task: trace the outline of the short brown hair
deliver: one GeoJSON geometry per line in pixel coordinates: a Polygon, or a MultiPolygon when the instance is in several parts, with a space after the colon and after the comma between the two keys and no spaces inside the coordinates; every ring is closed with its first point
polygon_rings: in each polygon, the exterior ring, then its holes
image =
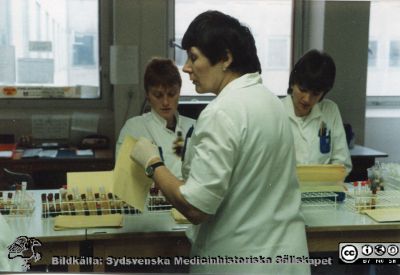
{"type": "Polygon", "coordinates": [[[146,93],[148,92],[150,87],[159,86],[165,86],[170,87],[176,85],[182,86],[182,80],[178,68],[172,60],[163,58],[156,58],[152,58],[146,67],[144,75],[144,86],[146,93]]]}

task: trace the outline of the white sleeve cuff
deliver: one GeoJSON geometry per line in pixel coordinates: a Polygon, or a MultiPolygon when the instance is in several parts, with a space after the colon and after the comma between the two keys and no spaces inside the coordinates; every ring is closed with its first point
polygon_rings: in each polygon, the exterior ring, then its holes
{"type": "Polygon", "coordinates": [[[211,215],[215,214],[223,198],[216,195],[205,188],[200,184],[193,179],[189,178],[184,185],[180,186],[180,191],[184,198],[193,206],[206,213],[211,215]]]}

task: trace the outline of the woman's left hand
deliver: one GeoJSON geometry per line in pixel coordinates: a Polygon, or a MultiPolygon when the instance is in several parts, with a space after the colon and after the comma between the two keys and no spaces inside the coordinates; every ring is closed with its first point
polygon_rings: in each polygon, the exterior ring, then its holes
{"type": "Polygon", "coordinates": [[[142,166],[142,167],[147,168],[147,167],[151,161],[157,158],[161,159],[159,154],[159,150],[158,147],[149,140],[143,137],[140,137],[132,149],[131,153],[130,154],[130,158],[135,161],[142,166]]]}

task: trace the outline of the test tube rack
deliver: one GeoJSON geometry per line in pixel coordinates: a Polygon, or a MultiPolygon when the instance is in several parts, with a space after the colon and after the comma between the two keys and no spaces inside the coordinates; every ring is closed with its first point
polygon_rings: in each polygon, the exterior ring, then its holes
{"type": "Polygon", "coordinates": [[[372,194],[372,192],[358,194],[355,192],[350,191],[347,195],[346,205],[353,211],[361,213],[365,210],[384,208],[396,207],[400,207],[400,190],[386,190],[384,191],[379,191],[375,194],[372,194]]]}
{"type": "Polygon", "coordinates": [[[332,192],[303,192],[301,195],[302,207],[335,207],[336,209],[338,195],[336,193],[332,192]]]}
{"type": "Polygon", "coordinates": [[[55,217],[59,215],[87,215],[85,216],[94,215],[118,214],[137,215],[141,213],[138,209],[130,206],[115,195],[111,193],[104,194],[95,193],[93,197],[85,193],[78,195],[65,192],[60,193],[41,193],[42,207],[42,218],[48,218],[55,217]]]}
{"type": "Polygon", "coordinates": [[[29,192],[24,192],[20,191],[0,191],[0,212],[2,215],[13,216],[29,216],[33,213],[35,206],[35,202],[32,196],[29,192]]]}
{"type": "Polygon", "coordinates": [[[172,208],[172,206],[158,188],[157,188],[153,185],[150,189],[149,195],[147,201],[147,210],[150,212],[157,212],[170,211],[172,208]]]}

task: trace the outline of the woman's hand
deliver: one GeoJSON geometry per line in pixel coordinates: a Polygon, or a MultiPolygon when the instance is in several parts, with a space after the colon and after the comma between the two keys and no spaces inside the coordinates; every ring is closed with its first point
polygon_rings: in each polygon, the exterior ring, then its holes
{"type": "Polygon", "coordinates": [[[130,154],[130,158],[134,161],[135,161],[143,167],[146,168],[153,160],[157,159],[161,159],[159,154],[159,150],[158,147],[149,140],[143,137],[140,137],[132,149],[131,153],[130,154]]]}

